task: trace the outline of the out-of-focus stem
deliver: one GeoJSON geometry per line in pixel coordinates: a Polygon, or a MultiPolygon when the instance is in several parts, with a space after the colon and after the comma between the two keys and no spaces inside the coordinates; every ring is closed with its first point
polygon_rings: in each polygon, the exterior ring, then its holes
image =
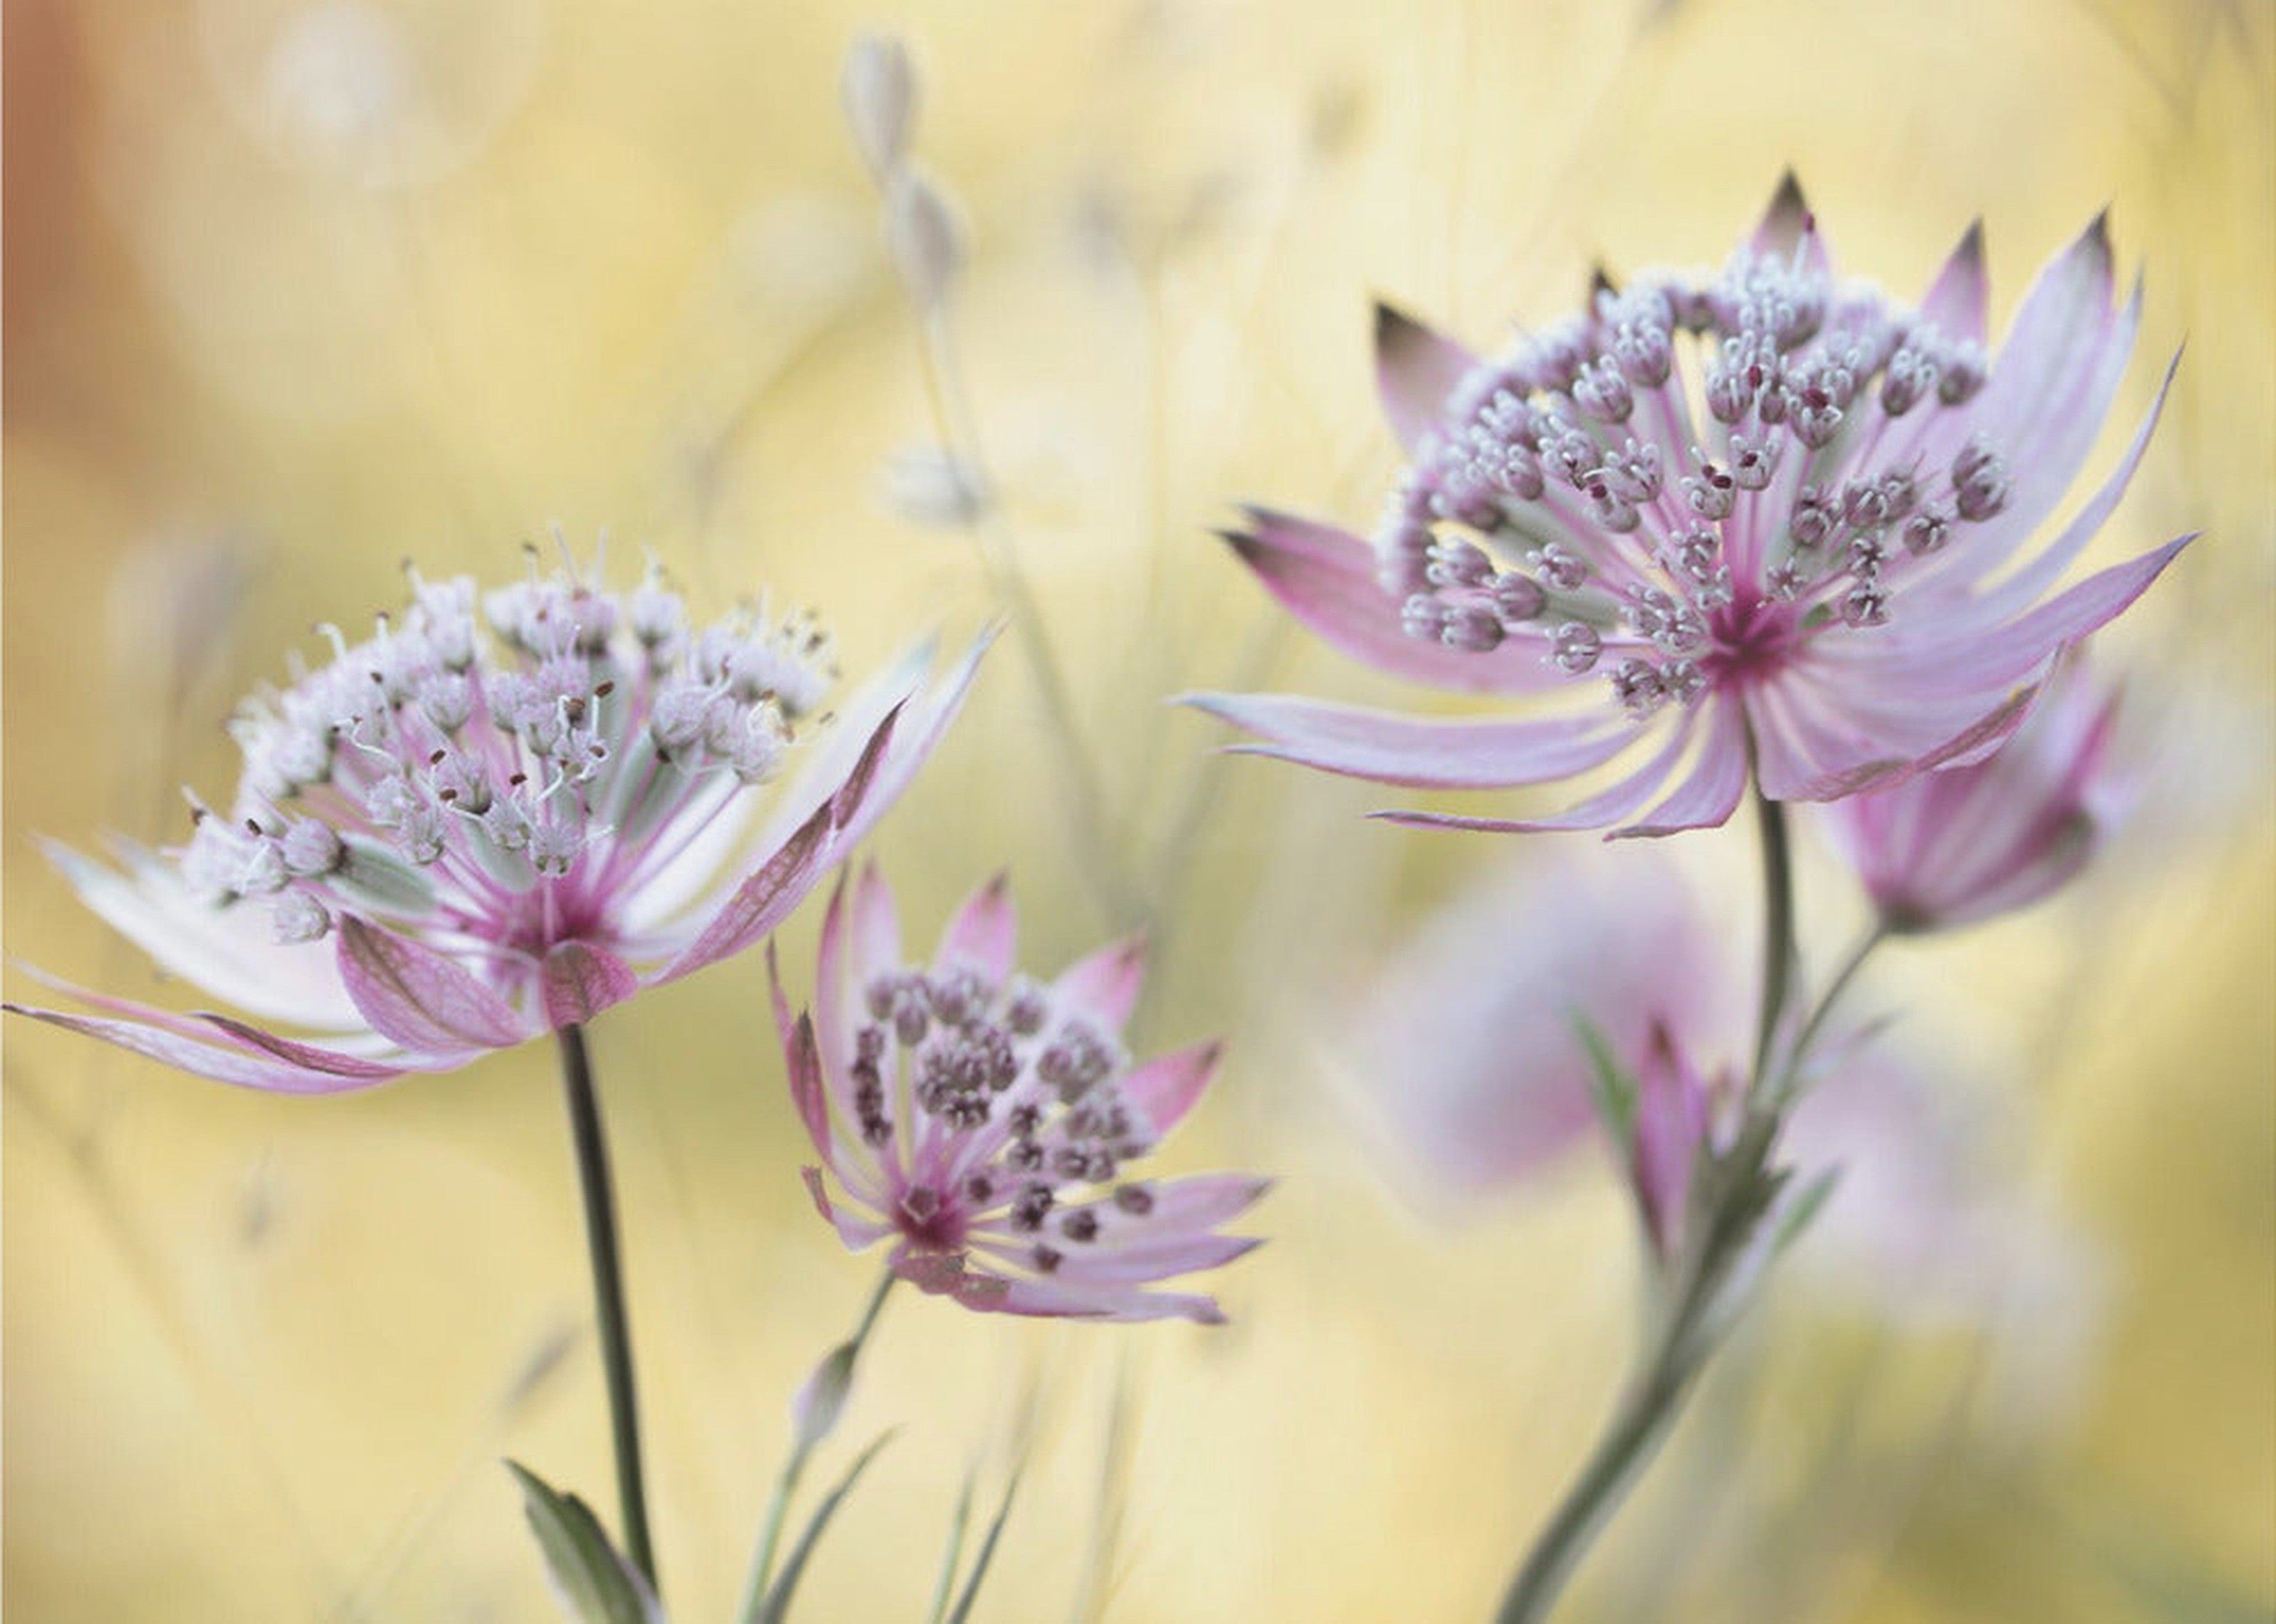
{"type": "Polygon", "coordinates": [[[1844,958],[1802,1023],[1770,1094],[1769,1102],[1773,1108],[1781,1108],[1790,1100],[1799,1085],[1802,1067],[1837,1004],[1871,954],[1888,937],[1886,927],[1878,921],[1857,941],[1844,958]]]}
{"type": "Polygon", "coordinates": [[[611,1178],[601,1112],[582,1028],[573,1023],[558,1030],[565,1104],[569,1115],[583,1202],[598,1335],[605,1374],[626,1555],[655,1592],[659,1590],[647,1514],[628,1316],[626,1312],[611,1178]]]}
{"type": "MultiPolygon", "coordinates": [[[[1749,1242],[1769,1201],[1767,1172],[1779,1119],[1766,1081],[1790,988],[1795,930],[1790,850],[1782,806],[1756,794],[1765,904],[1764,975],[1756,1045],[1756,1066],[1746,1114],[1732,1145],[1702,1169],[1711,1194],[1667,1278],[1671,1291],[1629,1385],[1598,1442],[1520,1567],[1497,1615],[1498,1624],[1543,1624],[1591,1542],[1621,1504],[1643,1468],[1670,1430],[1715,1344],[1712,1311],[1722,1286],[1749,1242]]],[[[1837,980],[1833,993],[1863,959],[1862,952],[1837,980]]]]}
{"type": "MultiPolygon", "coordinates": [[[[789,1506],[819,1438],[799,1428],[773,1489],[763,1529],[735,1617],[743,1624],[757,1624],[764,1608],[789,1506]]],[[[856,1328],[839,1349],[846,1353],[846,1379],[850,1383],[860,1356],[896,1277],[889,1268],[882,1271],[856,1328]]]]}
{"type": "Polygon", "coordinates": [[[920,362],[936,432],[954,462],[976,484],[980,509],[967,525],[995,594],[1004,604],[1039,693],[1080,841],[1084,869],[1099,892],[1099,899],[1119,925],[1134,922],[1144,906],[1128,881],[1106,813],[1106,800],[1040,607],[1021,570],[1013,534],[993,505],[996,481],[989,469],[959,369],[945,309],[938,306],[920,311],[920,362]]]}

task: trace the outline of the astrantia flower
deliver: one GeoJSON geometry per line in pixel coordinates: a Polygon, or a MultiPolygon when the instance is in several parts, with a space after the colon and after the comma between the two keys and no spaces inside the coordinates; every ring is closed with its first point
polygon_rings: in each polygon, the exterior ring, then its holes
{"type": "Polygon", "coordinates": [[[413,583],[413,603],[359,645],[329,627],[334,658],[247,701],[231,725],[245,765],[226,813],[198,808],[189,843],[163,854],[119,841],[118,870],[58,846],[50,853],[87,905],[170,973],[255,1018],[306,1029],[309,1038],[279,1036],[229,1013],[184,1014],[66,988],[106,1017],[19,1009],[193,1072],[273,1090],[322,1093],[370,1085],[411,1071],[440,1071],[591,1017],[628,997],[742,951],[768,934],[901,792],[956,714],[984,641],[930,688],[920,652],[827,720],[821,710],[835,677],[828,637],[808,618],[746,608],[700,629],[655,573],[627,595],[534,567],[529,579],[480,596],[472,579],[413,583]]]}
{"type": "Polygon", "coordinates": [[[2029,906],[2057,890],[2083,869],[2119,809],[2123,790],[2107,759],[2118,700],[2067,668],[2016,734],[1984,762],[1917,776],[1896,788],[1856,795],[1826,808],[1829,827],[1891,931],[1927,932],[1964,925],[2029,906]]]}
{"type": "Polygon", "coordinates": [[[1626,1174],[1654,1250],[1669,1256],[1679,1243],[1692,1177],[1703,1145],[1726,1141],[1741,1100],[1749,1005],[1675,864],[1635,854],[1615,869],[1600,860],[1561,862],[1555,869],[1516,871],[1443,909],[1391,964],[1366,1007],[1355,1049],[1392,1138],[1412,1153],[1425,1188],[1471,1199],[1516,1188],[1541,1175],[1607,1126],[1596,1103],[1591,1038],[1636,1087],[1624,1142],[1609,1147],[1626,1174]]]}
{"type": "Polygon", "coordinates": [[[1458,690],[1532,695],[1563,687],[1576,702],[1525,719],[1430,720],[1276,696],[1205,696],[1197,702],[1259,737],[1252,750],[1354,776],[1419,786],[1512,786],[1561,780],[1618,760],[1633,768],[1611,787],[1559,815],[1522,822],[1391,813],[1404,821],[1495,829],[1610,828],[1646,835],[1723,823],[1752,776],[1771,800],[1830,800],[1982,753],[2014,725],[2055,655],[2125,609],[2189,538],[2050,594],[2115,507],[2147,445],[2157,404],[2105,484],[2044,545],[2029,545],[2079,473],[2123,374],[2138,324],[2139,294],[2114,308],[2110,247],[2101,218],[2041,273],[1994,364],[1987,360],[1982,237],[1972,227],[1916,310],[1835,278],[1825,247],[1791,178],[1720,276],[1647,275],[1620,291],[1601,283],[1587,311],[1487,360],[1386,309],[1378,321],[1379,384],[1409,461],[1372,545],[1324,525],[1260,510],[1232,543],[1283,603],[1338,648],[1392,672],[1458,690]]]}
{"type": "Polygon", "coordinates": [[[894,901],[874,868],[831,903],[819,945],[814,1010],[793,1020],[778,979],[774,994],[795,1101],[826,1169],[806,1172],[816,1203],[852,1249],[892,1240],[890,1264],[899,1277],[982,1311],[1140,1320],[1180,1316],[1208,1324],[1223,1319],[1212,1297],[1146,1290],[1150,1283],[1221,1266],[1259,1243],[1218,1232],[1264,1193],[1267,1180],[1223,1172],[1156,1181],[1134,1175],[1138,1165],[1197,1102],[1214,1072],[1218,1046],[1207,1043],[1133,1065],[1119,1039],[1143,980],[1143,951],[1134,942],[1104,948],[1044,983],[1015,972],[1015,910],[1002,878],[981,889],[951,922],[929,965],[905,963],[894,901]]]}
{"type": "MultiPolygon", "coordinates": [[[[1364,1102],[1385,1128],[1379,1142],[1404,1152],[1416,1188],[1464,1205],[1536,1185],[1595,1139],[1623,1173],[1654,1255],[1666,1259],[1680,1247],[1701,1149],[1726,1147],[1739,1114],[1754,1011],[1752,994],[1719,946],[1709,912],[1679,862],[1640,850],[1612,860],[1566,857],[1553,868],[1511,867],[1449,903],[1392,957],[1351,1029],[1364,1102]],[[1635,1087],[1625,1138],[1608,1144],[1585,1028],[1635,1087]]],[[[1852,1033],[1817,1043],[1804,1073],[1808,1087],[1779,1130],[1779,1161],[1794,1169],[1789,1193],[1838,1166],[1841,1178],[1820,1224],[1829,1263],[1909,1311],[1913,1296],[1986,1279],[2009,1199],[1988,1189],[1970,1161],[1984,1135],[1949,1120],[1950,1104],[1900,1050],[1852,1033]]]]}

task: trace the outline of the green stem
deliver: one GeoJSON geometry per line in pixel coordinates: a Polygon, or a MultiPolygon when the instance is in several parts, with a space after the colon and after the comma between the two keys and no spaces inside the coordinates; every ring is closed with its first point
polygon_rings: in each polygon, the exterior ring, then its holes
{"type": "Polygon", "coordinates": [[[1118,925],[1142,913],[1143,899],[1135,894],[1113,838],[1104,791],[1084,738],[1072,694],[1047,631],[1044,614],[1020,564],[1014,539],[997,505],[998,489],[982,449],[976,421],[963,387],[945,310],[920,310],[919,359],[927,400],[943,447],[978,490],[981,510],[968,526],[992,590],[1005,606],[1043,702],[1043,719],[1055,750],[1089,875],[1099,892],[1099,900],[1118,925]]]}
{"type": "Polygon", "coordinates": [[[1763,981],[1754,1073],[1757,1089],[1768,1075],[1771,1053],[1787,997],[1794,945],[1794,902],[1790,843],[1782,804],[1757,793],[1756,801],[1765,903],[1765,926],[1763,981]]]}
{"type": "Polygon", "coordinates": [[[1580,1473],[1559,1502],[1514,1578],[1497,1616],[1498,1624],[1543,1624],[1585,1552],[1626,1497],[1643,1466],[1671,1429],[1711,1347],[1711,1313],[1731,1268],[1742,1254],[1766,1205],[1765,1175],[1779,1120],[1764,1097],[1776,1036],[1790,991],[1794,930],[1791,855],[1783,808],[1756,793],[1765,905],[1764,975],[1756,1045],[1756,1064],[1747,1117],[1728,1152],[1703,1165],[1702,1177],[1714,1180],[1712,1201],[1696,1218],[1696,1238],[1687,1243],[1668,1279],[1676,1286],[1623,1399],[1580,1473]]]}
{"type": "Polygon", "coordinates": [[[1872,952],[1889,937],[1885,922],[1876,920],[1846,955],[1801,1027],[1768,1101],[1774,1109],[1781,1109],[1792,1099],[1799,1082],[1802,1066],[1839,1001],[1872,952]]]}
{"type": "MultiPolygon", "coordinates": [[[[763,1529],[736,1615],[742,1624],[757,1624],[763,1610],[790,1504],[813,1451],[822,1439],[800,1429],[773,1489],[763,1529]]],[[[846,1380],[850,1384],[861,1353],[880,1314],[888,1293],[897,1278],[889,1268],[883,1271],[853,1334],[827,1357],[846,1354],[846,1380]]]]}
{"type": "Polygon", "coordinates": [[[558,1030],[564,1088],[581,1188],[597,1326],[606,1379],[626,1555],[656,1592],[657,1575],[648,1522],[628,1318],[626,1313],[611,1172],[602,1117],[582,1028],[572,1023],[558,1030]]]}

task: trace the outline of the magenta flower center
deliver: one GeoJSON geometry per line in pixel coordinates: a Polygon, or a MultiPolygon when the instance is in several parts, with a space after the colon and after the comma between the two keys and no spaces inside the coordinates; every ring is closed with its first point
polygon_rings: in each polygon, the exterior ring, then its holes
{"type": "Polygon", "coordinates": [[[381,920],[459,960],[509,994],[529,983],[550,949],[573,941],[625,953],[701,888],[687,884],[688,868],[713,868],[748,823],[752,791],[778,777],[799,723],[819,706],[831,678],[827,639],[804,616],[776,620],[749,608],[699,629],[653,572],[641,588],[619,596],[563,573],[478,596],[470,579],[429,584],[413,574],[413,602],[401,617],[381,617],[376,636],[353,647],[330,627],[334,660],[247,702],[231,725],[246,764],[228,816],[205,812],[177,861],[191,890],[219,907],[265,903],[282,942],[315,942],[345,913],[381,920]]]}
{"type": "Polygon", "coordinates": [[[1791,254],[1744,250],[1718,278],[1651,277],[1620,292],[1601,288],[1588,312],[1471,369],[1451,393],[1394,492],[1376,539],[1384,585],[1400,598],[1408,634],[1480,653],[1521,640],[1569,675],[1602,674],[1633,716],[1695,702],[1718,686],[1768,680],[1805,641],[1827,632],[1863,631],[1887,622],[1895,591],[1961,531],[2002,512],[2012,487],[2000,455],[1966,429],[1963,407],[1986,379],[1982,349],[1870,292],[1836,289],[1805,226],[1791,254]]]}

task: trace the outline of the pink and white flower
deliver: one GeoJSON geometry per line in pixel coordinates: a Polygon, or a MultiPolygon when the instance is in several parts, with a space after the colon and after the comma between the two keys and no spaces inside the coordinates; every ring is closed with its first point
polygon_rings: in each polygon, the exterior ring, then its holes
{"type": "Polygon", "coordinates": [[[1826,808],[1828,828],[1892,932],[1923,933],[1955,928],[2030,906],[2064,885],[2085,866],[2122,809],[2126,791],[2109,758],[2119,699],[2088,682],[2080,670],[2067,667],[2015,735],[1983,762],[1917,776],[1895,788],[1863,793],[1826,808]]]}
{"type": "Polygon", "coordinates": [[[1721,824],[1752,780],[1773,801],[1829,801],[1983,755],[2015,726],[2056,656],[2131,604],[2190,537],[2054,590],[2118,504],[2146,449],[2165,388],[2107,482],[2047,541],[2034,543],[2078,474],[2123,376],[2139,323],[2140,293],[2114,305],[2111,246],[2101,217],[2040,274],[1992,364],[1981,232],[1972,226],[1916,309],[1836,279],[1825,242],[1790,176],[1759,226],[1718,276],[1650,274],[1618,291],[1602,279],[1584,313],[1488,360],[1385,307],[1377,314],[1378,378],[1387,414],[1410,459],[1372,544],[1330,526],[1260,508],[1231,543],[1284,605],[1338,649],[1392,673],[1458,691],[1567,700],[1544,716],[1430,719],[1278,695],[1202,695],[1193,702],[1256,736],[1240,748],[1383,782],[1431,787],[1507,787],[1560,781],[1618,761],[1631,769],[1608,788],[1558,814],[1521,821],[1391,812],[1400,822],[1491,830],[1605,829],[1635,836],[1721,824]]]}
{"type": "Polygon", "coordinates": [[[1666,1258],[1679,1247],[1693,1175],[1703,1147],[1726,1142],[1741,1101],[1748,1007],[1743,990],[1704,924],[1680,867],[1636,852],[1615,867],[1601,858],[1513,869],[1439,911],[1384,969],[1354,1043],[1388,1136],[1413,1158],[1422,1187],[1468,1201],[1528,1185],[1566,1160],[1579,1144],[1605,1135],[1589,1040],[1635,1084],[1624,1142],[1607,1146],[1624,1173],[1654,1253],[1666,1258]]]}
{"type": "Polygon", "coordinates": [[[429,584],[412,573],[413,603],[357,645],[328,626],[334,658],[246,702],[231,725],[245,765],[225,814],[193,802],[195,826],[186,846],[161,853],[118,840],[116,869],[57,845],[49,853],[87,905],[170,974],[244,1013],[183,1013],[64,986],[100,1014],[8,1007],[201,1074],[280,1092],[325,1093],[369,1086],[410,1072],[443,1072],[565,1026],[754,945],[771,931],[904,790],[957,714],[986,639],[930,685],[920,649],[820,724],[834,671],[830,639],[809,618],[746,608],[701,628],[655,571],[626,595],[533,565],[530,579],[482,595],[470,577],[429,584]],[[254,1021],[300,1029],[283,1036],[254,1021]]]}
{"type": "Polygon", "coordinates": [[[1211,1296],[1148,1290],[1149,1285],[1231,1263],[1260,1242],[1219,1232],[1263,1195],[1270,1180],[1242,1173],[1210,1173],[1155,1182],[1130,1174],[1200,1099],[1216,1068],[1219,1046],[1208,1043],[1134,1065],[1119,1041],[1143,982],[1143,946],[1130,941],[1099,950],[1043,983],[1015,971],[1016,912],[1002,877],[979,890],[950,923],[929,964],[905,961],[894,899],[874,867],[832,899],[819,944],[814,1008],[793,1018],[778,977],[774,995],[795,1102],[823,1164],[805,1172],[816,1204],[853,1250],[891,1240],[890,1266],[899,1278],[978,1310],[1132,1321],[1175,1317],[1217,1324],[1224,1317],[1211,1296]]]}
{"type": "MultiPolygon", "coordinates": [[[[1718,946],[1708,908],[1680,862],[1654,851],[1503,868],[1434,914],[1384,968],[1352,1033],[1362,1098],[1385,1148],[1402,1151],[1415,1188],[1458,1213],[1491,1197],[1538,1187],[1591,1141],[1603,1144],[1625,1179],[1652,1255],[1665,1261],[1680,1249],[1701,1150],[1726,1146],[1737,1117],[1753,1013],[1751,992],[1718,946]],[[1635,1085],[1628,1133],[1620,1143],[1608,1142],[1582,1022],[1635,1085]]],[[[1986,1175],[1988,1112],[1968,1110],[1899,1046],[1850,1036],[1817,1047],[1804,1073],[1809,1085],[1780,1127],[1779,1156],[1797,1194],[1832,1169],[1840,1176],[1804,1248],[1825,1281],[1874,1295],[1891,1316],[1923,1321],[1997,1318],[2005,1289],[2059,1260],[2052,1219],[1986,1175]]]]}

